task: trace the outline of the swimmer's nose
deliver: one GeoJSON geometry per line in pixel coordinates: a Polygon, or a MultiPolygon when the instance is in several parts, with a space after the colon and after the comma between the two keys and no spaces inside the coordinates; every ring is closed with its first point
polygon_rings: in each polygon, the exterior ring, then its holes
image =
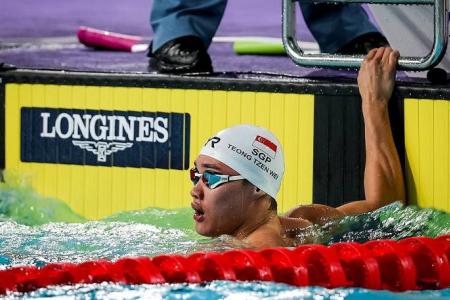
{"type": "Polygon", "coordinates": [[[199,181],[198,183],[193,186],[190,193],[192,197],[192,198],[197,199],[202,199],[203,195],[203,191],[201,182],[199,181]]]}

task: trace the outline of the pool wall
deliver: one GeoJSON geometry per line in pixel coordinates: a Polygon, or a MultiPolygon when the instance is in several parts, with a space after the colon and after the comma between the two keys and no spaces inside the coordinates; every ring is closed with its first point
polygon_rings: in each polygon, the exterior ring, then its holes
{"type": "MultiPolygon", "coordinates": [[[[0,144],[0,164],[6,169],[30,176],[34,188],[41,194],[58,198],[66,202],[78,213],[90,219],[97,219],[119,211],[140,209],[151,206],[166,208],[187,207],[190,202],[189,191],[191,187],[187,172],[204,142],[220,129],[236,124],[249,123],[267,127],[278,136],[284,148],[286,159],[286,170],[279,198],[280,212],[299,204],[322,203],[335,206],[353,200],[363,199],[364,139],[359,93],[354,79],[303,79],[279,76],[247,74],[219,74],[209,77],[194,76],[187,77],[127,74],[18,70],[0,73],[0,100],[4,102],[4,111],[0,111],[0,121],[4,121],[4,132],[0,144]]],[[[450,88],[403,82],[397,86],[390,110],[395,140],[404,164],[409,202],[450,212],[449,191],[449,142],[450,88]]],[[[265,157],[258,157],[262,169],[265,157]]]]}

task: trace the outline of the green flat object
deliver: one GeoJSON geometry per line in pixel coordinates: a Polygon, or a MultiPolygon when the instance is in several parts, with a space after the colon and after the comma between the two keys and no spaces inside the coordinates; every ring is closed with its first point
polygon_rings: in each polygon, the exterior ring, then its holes
{"type": "Polygon", "coordinates": [[[284,48],[282,42],[270,41],[235,41],[233,45],[233,49],[236,54],[241,55],[287,55],[284,48]]]}

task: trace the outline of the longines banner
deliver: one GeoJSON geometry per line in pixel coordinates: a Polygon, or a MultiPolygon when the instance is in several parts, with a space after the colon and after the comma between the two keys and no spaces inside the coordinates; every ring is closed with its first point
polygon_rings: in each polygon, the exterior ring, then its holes
{"type": "Polygon", "coordinates": [[[187,169],[189,165],[189,150],[190,116],[185,113],[144,112],[116,111],[39,108],[22,107],[21,112],[21,161],[26,162],[33,162],[84,165],[155,168],[164,169],[187,169]]]}

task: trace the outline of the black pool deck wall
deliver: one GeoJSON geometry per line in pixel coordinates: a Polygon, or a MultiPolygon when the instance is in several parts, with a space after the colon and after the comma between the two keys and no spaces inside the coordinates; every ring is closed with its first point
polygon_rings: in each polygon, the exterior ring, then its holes
{"type": "MultiPolygon", "coordinates": [[[[314,203],[327,204],[335,207],[345,202],[364,199],[364,184],[363,180],[365,159],[364,123],[361,112],[361,100],[359,96],[346,95],[315,94],[314,153],[313,195],[314,203]]],[[[397,149],[404,169],[404,138],[403,98],[397,94],[390,102],[390,118],[397,149]]]]}

